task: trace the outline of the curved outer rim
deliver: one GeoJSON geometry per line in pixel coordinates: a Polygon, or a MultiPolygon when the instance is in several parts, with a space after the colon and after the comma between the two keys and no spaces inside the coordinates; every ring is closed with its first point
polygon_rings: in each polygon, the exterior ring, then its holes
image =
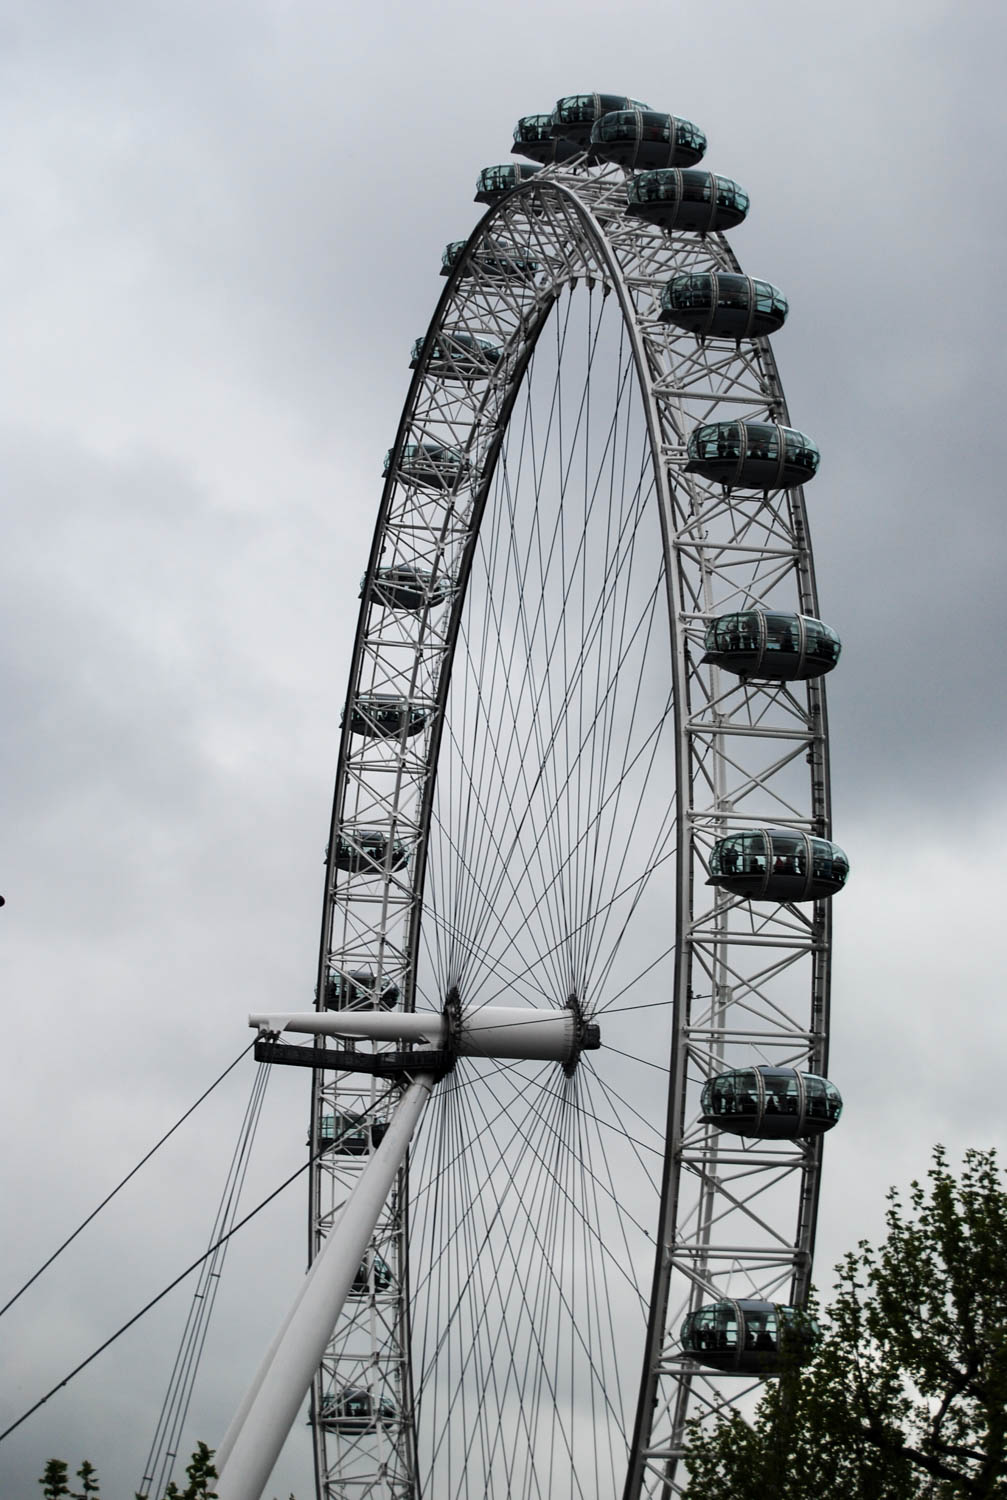
{"type": "MultiPolygon", "coordinates": [[[[694,839],[679,838],[676,859],[676,903],[675,1014],[668,1096],[667,1141],[647,1342],[625,1491],[626,1500],[648,1493],[676,1494],[675,1474],[694,1366],[669,1371],[668,1303],[676,1225],[686,1100],[685,1075],[691,995],[694,839]],[[667,1430],[660,1442],[654,1440],[662,1411],[667,1430]]],[[[582,226],[595,258],[594,272],[603,274],[617,295],[631,345],[648,426],[665,550],[674,698],[677,796],[680,814],[690,807],[689,744],[685,720],[689,704],[682,593],[673,515],[673,487],[648,351],[618,256],[583,192],[598,187],[599,176],[577,177],[581,157],[536,174],[484,214],[469,238],[474,246],[519,198],[545,193],[566,204],[582,226]]],[[[526,325],[520,357],[514,362],[479,489],[473,499],[471,532],[445,638],[445,669],[441,672],[411,874],[410,970],[404,1005],[411,1010],[425,875],[425,852],[451,668],[475,541],[508,420],[536,341],[565,283],[562,279],[547,289],[540,288],[535,317],[526,325]]],[[[391,456],[368,563],[354,645],[347,702],[352,698],[359,678],[375,573],[380,562],[399,455],[410,431],[436,331],[459,290],[467,257],[461,255],[447,280],[433,315],[410,385],[391,456]]],[[[816,1073],[827,1073],[827,1052],[831,915],[827,900],[815,905],[809,1062],[816,1073]]],[[[803,1301],[809,1281],[819,1186],[822,1136],[805,1144],[790,1300],[803,1301]]],[[[825,693],[820,678],[804,682],[818,727],[808,750],[812,768],[811,827],[826,838],[830,836],[825,693]]],[[[787,491],[787,506],[797,542],[794,561],[801,614],[819,616],[802,489],[787,491]]],[[[771,418],[789,425],[789,416],[768,339],[752,339],[772,399],[771,418]]],[[[348,717],[342,728],[329,850],[341,823],[350,735],[348,717]]],[[[328,956],[332,881],[331,853],[326,872],[318,992],[321,998],[328,956]]],[[[400,1334],[405,1355],[407,1410],[412,1411],[406,1274],[400,1278],[400,1334]]],[[[309,1215],[309,1258],[318,1244],[318,1174],[313,1171],[309,1215]]],[[[316,1483],[324,1497],[324,1430],[315,1423],[316,1483]]],[[[721,233],[711,234],[727,269],[744,274],[721,233]]],[[[318,1149],[318,1108],[312,1107],[311,1150],[318,1149]]],[[[415,1433],[409,1430],[407,1444],[415,1476],[415,1433]]],[[[395,1495],[419,1494],[415,1488],[394,1490],[395,1495]]],[[[593,268],[585,263],[580,275],[589,276],[593,268]]],[[[478,410],[485,415],[485,395],[478,410]]]]}

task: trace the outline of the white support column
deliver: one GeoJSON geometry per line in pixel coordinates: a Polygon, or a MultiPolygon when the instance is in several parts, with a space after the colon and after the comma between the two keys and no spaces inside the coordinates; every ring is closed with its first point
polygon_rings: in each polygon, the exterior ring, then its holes
{"type": "Polygon", "coordinates": [[[385,1135],[357,1183],[299,1291],[293,1307],[272,1344],[219,1449],[217,1492],[221,1500],[259,1500],[318,1366],[373,1233],[378,1218],[409,1145],[411,1135],[434,1086],[434,1078],[423,1075],[412,1081],[403,1094],[385,1135]]]}

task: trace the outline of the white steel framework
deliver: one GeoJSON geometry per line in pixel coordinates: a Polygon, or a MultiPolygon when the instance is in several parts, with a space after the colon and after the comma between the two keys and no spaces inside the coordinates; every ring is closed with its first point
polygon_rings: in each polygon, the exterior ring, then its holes
{"type": "MultiPolygon", "coordinates": [[[[826,1072],[830,907],[744,902],[705,884],[710,847],[725,831],[770,825],[830,836],[826,714],[822,683],[748,683],[702,662],[704,624],[720,612],[756,607],[819,614],[802,490],[730,491],[684,470],[688,432],[709,419],[789,420],[768,341],[700,341],[658,320],[661,290],[674,271],[738,268],[724,236],[663,231],[625,215],[625,173],[577,159],[543,170],[484,214],[448,279],[421,348],[390,460],[365,580],[340,749],[326,879],[317,1005],[442,1009],[447,1001],[568,1006],[603,1023],[603,1050],[565,1073],[554,1064],[459,1068],[439,1086],[408,1166],[400,1172],[315,1379],[312,1422],[320,1500],[648,1495],[681,1493],[684,1416],[721,1411],[753,1387],[683,1359],[676,1333],[686,1310],[727,1295],[801,1303],[809,1286],[822,1141],[742,1142],[698,1122],[699,1088],[713,1072],[761,1061],[826,1072]],[[393,730],[366,721],[376,701],[403,706],[393,730]]],[[[317,1070],[313,1092],[310,1254],[315,1257],[394,1107],[395,1091],[376,1078],[317,1070]]]]}

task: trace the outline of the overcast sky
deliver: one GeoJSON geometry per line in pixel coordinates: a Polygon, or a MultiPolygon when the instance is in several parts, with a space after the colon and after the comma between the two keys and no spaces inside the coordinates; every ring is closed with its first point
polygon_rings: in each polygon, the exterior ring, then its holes
{"type": "MultiPolygon", "coordinates": [[[[744,267],[784,288],[793,313],[775,344],[794,422],[821,443],[823,467],[809,495],[823,612],[846,642],[831,688],[836,832],[855,869],[838,906],[833,1069],[849,1109],[827,1148],[817,1281],[849,1243],[880,1230],[885,1186],[925,1170],[928,1147],[1000,1144],[1004,1017],[995,936],[1003,923],[1005,541],[1002,502],[1004,403],[999,296],[1005,228],[1002,8],[941,0],[855,0],[676,3],[345,4],[276,0],[0,0],[0,249],[4,291],[0,676],[7,728],[2,744],[4,1001],[1,1302],[246,1043],[249,1008],[310,1005],[338,719],[382,467],[406,389],[408,350],[433,310],[442,245],[470,231],[476,171],[508,156],[513,121],[579,89],[624,90],[703,126],[710,165],[746,186],[753,210],[731,239],[744,267]]],[[[201,1251],[251,1078],[245,1069],[4,1321],[0,1405],[3,1426],[201,1251]]],[[[48,1455],[91,1456],[113,1497],[135,1488],[188,1300],[184,1289],[0,1447],[0,1494],[29,1495],[48,1455]]],[[[194,1410],[194,1434],[217,1442],[304,1264],[303,1190],[294,1187],[235,1245],[194,1410]]],[[[303,1077],[272,1079],[249,1205],[302,1160],[306,1106],[303,1077]]],[[[308,1442],[294,1433],[272,1487],[308,1500],[308,1442]]]]}

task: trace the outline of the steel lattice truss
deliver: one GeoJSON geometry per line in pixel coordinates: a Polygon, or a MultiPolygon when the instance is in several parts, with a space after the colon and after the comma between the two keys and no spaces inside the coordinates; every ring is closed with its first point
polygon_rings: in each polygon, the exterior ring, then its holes
{"type": "MultiPolygon", "coordinates": [[[[637,1412],[617,1413],[596,1371],[622,1336],[602,1329],[600,1277],[584,1303],[552,1272],[552,1302],[569,1313],[588,1368],[551,1438],[572,1495],[612,1494],[606,1463],[628,1497],[679,1493],[686,1480],[678,1465],[686,1413],[714,1412],[743,1398],[753,1383],[704,1371],[681,1356],[676,1333],[685,1310],[729,1294],[801,1303],[811,1270],[821,1142],[739,1142],[697,1122],[699,1088],[709,1075],[756,1058],[824,1074],[827,1060],[829,907],[753,906],[706,885],[708,850],[726,830],[768,825],[830,835],[826,721],[822,684],[749,684],[702,664],[704,624],[712,615],[755,606],[818,614],[802,491],[733,492],[684,471],[687,433],[706,419],[789,420],[768,342],[700,342],[658,320],[660,290],[676,270],[738,268],[723,236],[668,233],[625,216],[624,172],[574,161],[543,171],[484,216],[446,285],[423,345],[390,462],[363,594],[347,703],[382,695],[408,703],[422,730],[376,737],[343,730],[330,843],[318,999],[334,975],[371,974],[375,993],[398,990],[398,1005],[443,1005],[437,986],[489,964],[493,909],[537,940],[558,892],[581,846],[574,830],[526,911],[524,889],[553,837],[551,823],[517,863],[527,831],[465,777],[483,690],[522,730],[488,783],[511,784],[538,752],[539,689],[520,687],[520,660],[498,647],[512,623],[485,607],[480,647],[465,602],[478,570],[503,572],[511,488],[531,441],[514,430],[541,334],[577,293],[619,325],[621,381],[631,384],[645,463],[633,480],[610,481],[609,514],[620,496],[623,535],[644,509],[654,525],[652,573],[662,619],[646,652],[660,659],[666,697],[625,767],[660,765],[666,791],[632,896],[660,889],[673,939],[651,968],[667,1006],[663,1067],[671,1050],[665,1136],[645,1162],[651,1188],[647,1273],[638,1275],[636,1366],[618,1372],[628,1390],[644,1362],[637,1412]],[[480,797],[497,855],[490,884],[448,814],[480,797]],[[389,609],[380,600],[381,569],[417,569],[428,581],[419,608],[389,609]],[[580,1459],[577,1402],[589,1400],[610,1458],[580,1459]],[[402,455],[426,443],[451,457],[416,481],[402,455]],[[470,362],[467,379],[443,379],[435,360],[444,347],[470,362]],[[461,333],[500,349],[499,360],[451,340],[461,333]]],[[[575,1381],[545,1349],[553,1314],[523,1291],[523,1311],[503,1278],[531,1285],[515,1248],[518,1220],[544,1256],[531,1178],[506,1210],[511,1238],[493,1250],[496,1281],[478,1294],[495,1308],[492,1334],[472,1315],[469,1355],[445,1333],[439,1358],[454,1365],[458,1398],[436,1397],[438,1340],[418,1352],[419,1322],[457,1317],[455,1293],[432,1293],[425,1194],[465,1146],[456,1133],[401,1180],[372,1246],[389,1284],[369,1270],[367,1293],[349,1301],[315,1386],[313,1420],[320,1497],[565,1494],[547,1468],[531,1399],[560,1409],[575,1381]],[[368,1392],[374,1420],[351,1423],[337,1403],[347,1389],[368,1392]],[[491,1389],[503,1441],[487,1431],[491,1389]],[[507,1379],[489,1369],[510,1348],[507,1379]],[[524,1468],[501,1455],[517,1441],[524,1468]],[[513,1316],[518,1332],[495,1331],[513,1316]]],[[[621,573],[641,575],[641,551],[616,538],[581,627],[585,651],[616,608],[624,618],[612,680],[644,636],[621,592],[621,573]]],[[[316,1072],[311,1147],[349,1114],[380,1122],[393,1104],[380,1081],[316,1072]]],[[[337,1149],[321,1152],[312,1173],[312,1254],[367,1158],[337,1149]]],[[[606,1222],[580,1232],[607,1277],[637,1254],[606,1222]]],[[[523,1182],[517,1150],[543,1155],[520,1120],[484,1167],[523,1182]]],[[[619,1015],[613,961],[593,994],[589,976],[579,997],[591,1013],[619,1015]]],[[[606,1204],[601,1129],[577,1170],[606,1204]]],[[[469,1079],[448,1079],[457,1133],[469,1079]]],[[[606,834],[609,866],[629,844],[614,821],[606,834]]],[[[517,599],[534,635],[533,578],[517,599]]],[[[494,1243],[500,1211],[483,1218],[479,1245],[494,1243]]],[[[463,1226],[476,1224],[473,1196],[455,1210],[463,1226]]],[[[557,1110],[584,1109],[574,1081],[557,1110]]],[[[519,995],[524,968],[496,968],[519,995]]],[[[527,659],[554,660],[559,650],[527,644],[527,659]]],[[[570,1201],[577,1189],[556,1164],[551,1171],[570,1201]]],[[[542,788],[530,788],[526,806],[545,805],[542,788]]],[[[568,1130],[557,1115],[543,1141],[568,1130]]],[[[606,905],[620,913],[615,875],[606,905]]],[[[552,803],[571,797],[558,776],[552,803]]],[[[593,1062],[604,1090],[605,1050],[593,1062]]],[[[499,1134],[484,1111],[483,1140],[499,1134]]]]}

